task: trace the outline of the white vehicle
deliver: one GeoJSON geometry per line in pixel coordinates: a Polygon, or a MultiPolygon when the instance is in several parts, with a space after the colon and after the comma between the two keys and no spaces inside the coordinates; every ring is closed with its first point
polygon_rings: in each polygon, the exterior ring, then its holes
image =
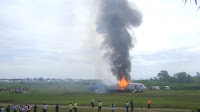
{"type": "Polygon", "coordinates": [[[160,90],[160,87],[158,86],[153,87],[156,89],[154,90],[160,90]]]}
{"type": "Polygon", "coordinates": [[[158,86],[153,86],[149,89],[152,90],[160,90],[160,87],[158,86]]]}
{"type": "Polygon", "coordinates": [[[169,90],[171,88],[169,86],[165,86],[164,89],[165,90],[169,90]]]}

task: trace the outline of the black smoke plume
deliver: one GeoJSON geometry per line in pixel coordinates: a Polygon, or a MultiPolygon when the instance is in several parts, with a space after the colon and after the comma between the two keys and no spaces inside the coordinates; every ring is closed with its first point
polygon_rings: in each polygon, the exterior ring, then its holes
{"type": "Polygon", "coordinates": [[[137,27],[141,24],[142,20],[142,14],[137,10],[136,6],[132,8],[128,2],[127,0],[100,0],[99,5],[99,11],[97,23],[97,32],[103,36],[104,38],[102,45],[106,50],[105,56],[109,59],[109,63],[111,67],[111,70],[114,76],[117,76],[118,81],[122,79],[123,73],[126,78],[126,80],[130,80],[131,79],[130,75],[131,69],[131,64],[130,55],[129,53],[130,49],[134,47],[133,42],[132,43],[133,38],[129,33],[127,29],[131,27],[137,27]]]}

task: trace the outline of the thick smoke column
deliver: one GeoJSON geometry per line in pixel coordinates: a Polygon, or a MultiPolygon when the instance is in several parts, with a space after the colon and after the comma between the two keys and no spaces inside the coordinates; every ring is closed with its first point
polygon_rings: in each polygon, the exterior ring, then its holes
{"type": "Polygon", "coordinates": [[[97,32],[101,34],[104,38],[104,40],[102,44],[105,49],[106,47],[106,52],[105,56],[109,59],[111,68],[113,75],[117,76],[118,81],[122,79],[123,73],[126,78],[126,79],[130,80],[131,64],[130,55],[129,53],[130,49],[134,47],[132,40],[133,37],[130,35],[127,29],[131,26],[136,27],[140,25],[142,21],[142,16],[140,12],[138,11],[136,7],[134,7],[134,9],[130,7],[128,1],[126,0],[100,0],[100,4],[99,5],[100,11],[98,16],[97,25],[97,32]]]}

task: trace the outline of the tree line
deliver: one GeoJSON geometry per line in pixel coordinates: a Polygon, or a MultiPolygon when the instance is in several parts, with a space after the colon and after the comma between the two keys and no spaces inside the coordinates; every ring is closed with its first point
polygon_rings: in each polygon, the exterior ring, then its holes
{"type": "Polygon", "coordinates": [[[155,80],[164,81],[172,83],[189,83],[200,82],[200,73],[198,72],[197,71],[197,75],[192,77],[192,76],[188,74],[185,72],[181,72],[177,73],[172,76],[170,76],[166,70],[163,70],[159,72],[157,76],[159,78],[154,78],[155,80]]]}
{"type": "Polygon", "coordinates": [[[160,86],[161,89],[165,88],[163,87],[166,86],[170,86],[170,89],[177,90],[200,90],[200,74],[198,71],[196,75],[197,76],[192,76],[186,73],[187,72],[182,72],[176,73],[172,76],[170,76],[168,72],[165,70],[160,71],[157,75],[157,77],[152,78],[148,79],[134,80],[133,82],[141,83],[148,87],[149,89],[152,86],[160,86]]]}

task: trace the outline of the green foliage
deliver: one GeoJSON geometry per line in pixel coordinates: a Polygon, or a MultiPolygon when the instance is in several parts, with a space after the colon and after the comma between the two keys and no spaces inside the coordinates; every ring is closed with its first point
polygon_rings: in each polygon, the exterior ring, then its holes
{"type": "Polygon", "coordinates": [[[179,72],[181,73],[177,73],[173,76],[176,78],[176,82],[179,83],[192,83],[194,80],[190,75],[185,72],[179,72]]]}
{"type": "Polygon", "coordinates": [[[152,86],[160,86],[160,89],[163,89],[165,85],[166,86],[168,86],[171,88],[169,89],[176,90],[200,90],[200,82],[188,83],[172,83],[167,81],[153,80],[136,80],[138,81],[133,81],[135,82],[144,84],[144,85],[148,87],[146,88],[150,88],[152,86]]]}
{"type": "MultiPolygon", "coordinates": [[[[165,85],[169,83],[200,83],[200,75],[198,71],[197,74],[197,75],[193,77],[191,76],[185,72],[180,72],[173,75],[175,76],[170,76],[166,70],[161,70],[163,71],[159,72],[157,76],[159,77],[157,78],[155,77],[150,79],[148,82],[148,80],[142,81],[145,83],[146,81],[151,84],[152,83],[156,84],[155,83],[157,84],[155,85],[161,85],[165,84],[165,85]]],[[[197,89],[198,89],[198,87],[194,87],[197,89]]],[[[142,82],[141,80],[140,82],[142,82]]]]}
{"type": "Polygon", "coordinates": [[[165,88],[163,87],[166,86],[170,86],[170,89],[177,90],[200,90],[200,76],[199,72],[197,72],[197,76],[193,77],[188,74],[185,72],[180,72],[173,75],[175,76],[170,76],[166,70],[163,70],[157,74],[158,78],[154,77],[154,78],[143,80],[138,80],[133,82],[135,82],[142,83],[148,87],[149,89],[152,86],[160,86],[161,89],[165,88]]]}
{"type": "Polygon", "coordinates": [[[158,72],[158,75],[157,75],[160,81],[161,79],[162,81],[165,80],[169,80],[170,78],[170,77],[167,71],[166,70],[162,70],[159,74],[158,72]]]}

